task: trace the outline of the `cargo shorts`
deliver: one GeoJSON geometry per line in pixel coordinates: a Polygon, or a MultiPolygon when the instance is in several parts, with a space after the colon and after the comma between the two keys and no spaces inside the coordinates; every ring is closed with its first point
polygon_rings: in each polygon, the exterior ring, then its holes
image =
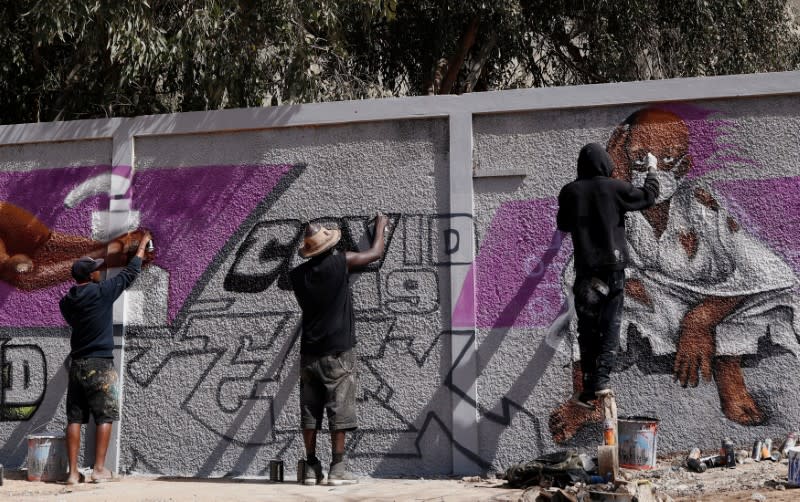
{"type": "Polygon", "coordinates": [[[356,357],[352,350],[335,354],[318,356],[301,354],[300,385],[301,425],[302,429],[322,429],[323,412],[327,412],[329,431],[352,430],[357,428],[356,409],[356,357]]]}
{"type": "Polygon", "coordinates": [[[104,424],[119,420],[119,408],[118,375],[114,367],[113,359],[107,358],[86,358],[73,360],[70,365],[66,407],[68,423],[88,424],[90,412],[94,418],[96,424],[104,424]]]}

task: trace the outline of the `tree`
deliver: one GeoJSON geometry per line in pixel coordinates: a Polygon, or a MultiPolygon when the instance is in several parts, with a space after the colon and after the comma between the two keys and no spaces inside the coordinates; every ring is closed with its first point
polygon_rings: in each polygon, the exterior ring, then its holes
{"type": "Polygon", "coordinates": [[[19,0],[0,4],[0,123],[10,123],[130,115],[372,97],[456,93],[487,90],[800,69],[800,36],[783,0],[538,0],[462,0],[178,0],[19,0]]]}

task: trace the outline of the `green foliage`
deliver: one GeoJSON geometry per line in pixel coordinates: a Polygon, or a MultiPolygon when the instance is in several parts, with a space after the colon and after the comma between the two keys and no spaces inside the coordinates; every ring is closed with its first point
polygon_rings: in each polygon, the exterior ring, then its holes
{"type": "Polygon", "coordinates": [[[0,3],[0,123],[10,123],[145,114],[331,100],[652,79],[800,69],[800,38],[797,25],[789,18],[785,0],[461,0],[153,0],[20,0],[0,3]]]}

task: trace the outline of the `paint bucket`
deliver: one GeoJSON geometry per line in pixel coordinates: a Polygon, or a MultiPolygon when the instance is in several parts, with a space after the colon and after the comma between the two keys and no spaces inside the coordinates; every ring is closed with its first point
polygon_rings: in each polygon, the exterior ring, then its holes
{"type": "Polygon", "coordinates": [[[644,417],[623,417],[618,419],[619,459],[620,466],[629,469],[646,470],[655,468],[656,464],[657,431],[659,420],[654,418],[644,417]]]}
{"type": "Polygon", "coordinates": [[[800,447],[793,447],[787,449],[788,463],[788,484],[792,486],[796,486],[800,487],[800,447]]]}
{"type": "Polygon", "coordinates": [[[66,480],[68,473],[68,467],[65,436],[59,433],[45,433],[28,436],[27,479],[31,481],[61,481],[66,480]]]}

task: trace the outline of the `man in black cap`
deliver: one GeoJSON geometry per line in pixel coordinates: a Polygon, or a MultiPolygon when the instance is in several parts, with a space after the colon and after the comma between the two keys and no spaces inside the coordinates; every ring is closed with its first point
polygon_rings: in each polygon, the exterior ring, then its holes
{"type": "Polygon", "coordinates": [[[559,230],[571,233],[574,250],[575,280],[573,290],[578,323],[578,342],[581,358],[582,381],[581,390],[573,396],[573,402],[587,408],[595,409],[594,400],[610,392],[610,374],[614,366],[619,345],[619,333],[624,294],[624,270],[628,262],[625,228],[625,212],[645,209],[653,205],[659,194],[659,183],[657,177],[657,158],[651,153],[644,151],[636,166],[646,176],[642,187],[611,177],[615,166],[610,156],[602,145],[593,143],[584,146],[579,153],[577,165],[577,179],[564,186],[560,192],[557,225],[559,230]]]}
{"type": "MultiPolygon", "coordinates": [[[[130,286],[140,272],[147,245],[151,238],[150,233],[145,233],[139,242],[135,255],[118,275],[102,281],[100,269],[105,260],[82,257],[73,263],[71,273],[77,284],[61,299],[59,304],[62,315],[72,329],[70,341],[71,349],[70,355],[71,361],[67,397],[67,430],[66,434],[69,469],[68,485],[80,482],[80,474],[77,467],[77,458],[81,435],[81,425],[88,423],[90,412],[93,416],[96,424],[95,462],[91,478],[91,482],[100,482],[112,479],[112,473],[105,468],[105,459],[113,422],[119,419],[118,376],[113,364],[113,304],[126,288],[130,286]]],[[[122,238],[109,243],[108,254],[125,253],[128,245],[136,245],[128,239],[122,238]]]]}
{"type": "Polygon", "coordinates": [[[322,425],[323,412],[327,412],[331,437],[332,457],[328,478],[328,485],[354,484],[358,480],[346,469],[344,459],[345,432],[357,429],[356,408],[356,358],[352,348],[356,345],[352,300],[348,275],[350,271],[380,259],[384,252],[384,231],[389,221],[385,215],[378,213],[372,245],[366,251],[339,253],[333,249],[342,236],[340,230],[327,228],[315,223],[308,223],[305,233],[304,244],[299,250],[300,255],[311,260],[301,264],[290,272],[290,280],[302,314],[300,386],[301,422],[307,458],[304,484],[311,485],[321,483],[324,477],[320,460],[316,456],[316,436],[322,425]]]}

